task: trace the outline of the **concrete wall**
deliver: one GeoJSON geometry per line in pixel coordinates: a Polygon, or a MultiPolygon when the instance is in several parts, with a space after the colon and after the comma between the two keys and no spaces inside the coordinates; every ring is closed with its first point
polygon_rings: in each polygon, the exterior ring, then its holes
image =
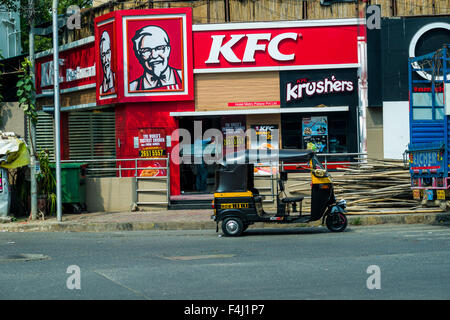
{"type": "Polygon", "coordinates": [[[409,101],[395,101],[389,102],[383,101],[383,132],[384,158],[389,159],[403,159],[403,153],[407,148],[409,141],[409,101]]]}
{"type": "Polygon", "coordinates": [[[121,178],[86,178],[86,203],[88,212],[111,212],[130,211],[131,206],[135,199],[135,177],[123,177],[121,178]]]}
{"type": "Polygon", "coordinates": [[[374,159],[384,159],[383,142],[383,112],[382,108],[376,107],[368,107],[367,110],[366,120],[367,130],[367,149],[368,157],[374,159]]]}
{"type": "Polygon", "coordinates": [[[167,181],[165,178],[161,178],[147,179],[145,177],[139,179],[137,184],[138,192],[136,201],[139,206],[139,210],[143,211],[162,210],[167,209],[167,181]],[[149,201],[153,204],[148,204],[149,201]]]}
{"type": "Polygon", "coordinates": [[[25,137],[25,116],[23,110],[19,105],[18,102],[6,102],[0,109],[0,131],[13,132],[19,135],[23,138],[25,137]]]}

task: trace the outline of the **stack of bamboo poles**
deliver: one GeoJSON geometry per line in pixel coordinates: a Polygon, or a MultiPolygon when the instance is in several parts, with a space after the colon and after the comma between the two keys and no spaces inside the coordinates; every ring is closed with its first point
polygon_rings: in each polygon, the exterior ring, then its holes
{"type": "MultiPolygon", "coordinates": [[[[339,172],[331,172],[334,185],[335,194],[337,199],[345,199],[347,202],[347,210],[349,214],[367,214],[400,213],[441,212],[440,208],[423,208],[420,201],[413,199],[410,181],[410,177],[409,168],[404,165],[403,161],[369,159],[364,163],[340,168],[339,172]]],[[[290,189],[292,193],[305,194],[310,185],[302,182],[293,184],[290,189]]],[[[310,206],[306,203],[305,209],[310,206]]]]}
{"type": "Polygon", "coordinates": [[[422,209],[419,201],[413,199],[410,184],[410,175],[408,167],[404,166],[403,161],[392,161],[368,159],[367,163],[362,164],[355,168],[343,168],[344,173],[334,178],[335,193],[337,198],[343,198],[347,200],[347,208],[348,212],[370,212],[393,211],[417,210],[422,209]]]}

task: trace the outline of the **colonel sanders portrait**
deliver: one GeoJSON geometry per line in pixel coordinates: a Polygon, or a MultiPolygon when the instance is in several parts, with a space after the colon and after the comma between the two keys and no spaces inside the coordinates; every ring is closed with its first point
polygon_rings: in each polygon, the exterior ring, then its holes
{"type": "Polygon", "coordinates": [[[136,91],[157,89],[164,90],[177,90],[182,88],[182,71],[169,66],[169,60],[171,51],[170,40],[165,30],[157,26],[150,25],[142,28],[137,31],[132,39],[134,52],[139,62],[142,66],[144,70],[143,74],[138,78],[130,83],[130,91],[136,91]]]}
{"type": "Polygon", "coordinates": [[[115,73],[112,71],[111,66],[112,55],[111,54],[111,42],[110,37],[107,31],[104,31],[101,36],[100,43],[100,49],[101,61],[103,73],[103,78],[102,82],[100,86],[100,94],[105,94],[114,93],[115,91],[114,85],[115,81],[115,73]]]}

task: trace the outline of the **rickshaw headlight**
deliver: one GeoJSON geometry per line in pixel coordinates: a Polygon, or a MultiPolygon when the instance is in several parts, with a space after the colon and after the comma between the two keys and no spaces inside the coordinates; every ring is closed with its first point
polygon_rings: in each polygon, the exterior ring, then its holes
{"type": "Polygon", "coordinates": [[[324,177],[326,175],[326,171],[322,169],[315,169],[314,171],[314,175],[318,177],[324,177]]]}

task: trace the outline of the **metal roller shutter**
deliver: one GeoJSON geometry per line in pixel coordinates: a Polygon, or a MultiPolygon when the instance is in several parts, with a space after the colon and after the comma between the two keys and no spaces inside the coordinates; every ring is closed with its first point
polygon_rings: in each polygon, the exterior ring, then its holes
{"type": "Polygon", "coordinates": [[[42,150],[49,150],[49,156],[50,160],[54,161],[55,159],[54,130],[54,121],[52,113],[47,113],[42,111],[38,111],[38,120],[36,126],[36,148],[38,154],[42,150]]]}
{"type": "MultiPolygon", "coordinates": [[[[68,117],[69,143],[69,155],[71,160],[88,160],[115,159],[116,155],[115,144],[115,112],[71,112],[68,117]]],[[[99,162],[89,164],[88,176],[115,176],[115,162],[99,162]],[[109,170],[94,170],[96,169],[111,169],[109,170]]]]}

